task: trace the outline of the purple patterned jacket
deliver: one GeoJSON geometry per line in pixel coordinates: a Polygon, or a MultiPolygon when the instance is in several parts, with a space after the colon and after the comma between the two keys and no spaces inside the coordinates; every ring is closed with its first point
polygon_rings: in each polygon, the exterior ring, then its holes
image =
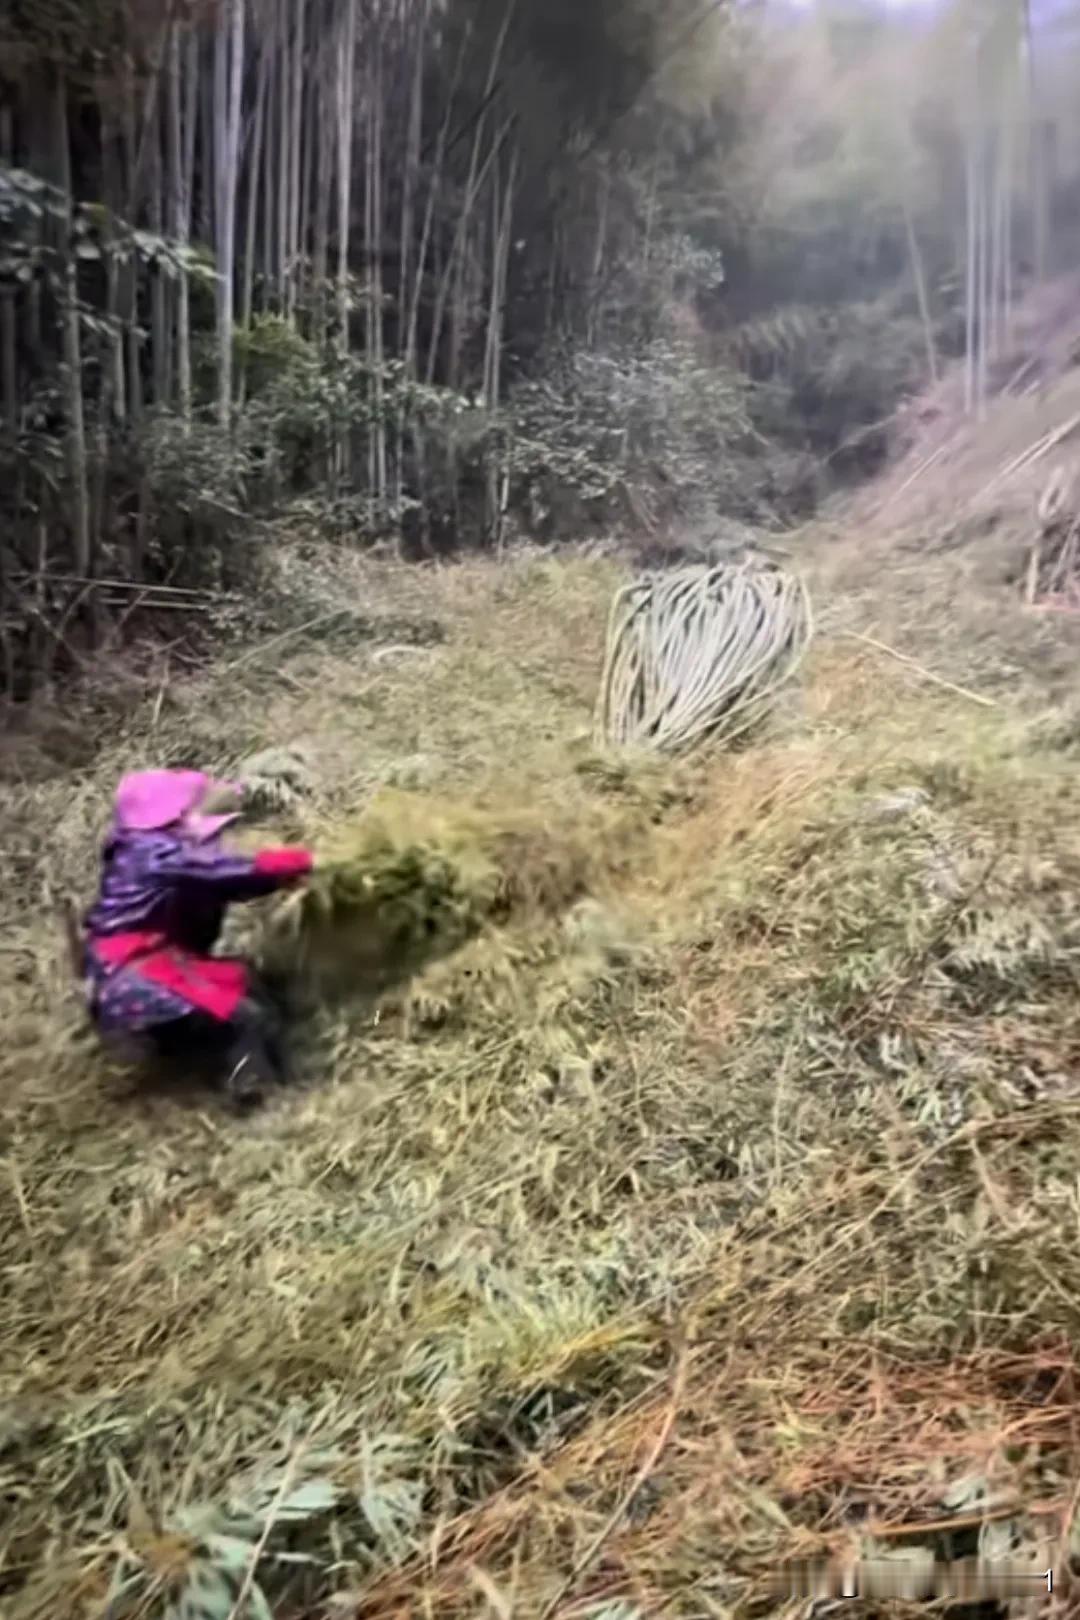
{"type": "MultiPolygon", "coordinates": [[[[261,868],[259,860],[228,852],[217,840],[200,844],[171,830],[133,832],[114,828],[104,847],[99,895],[84,919],[87,989],[92,1017],[101,1029],[143,1030],[184,1016],[203,1004],[214,1008],[220,1000],[220,986],[199,983],[198,958],[206,959],[218,939],[229,903],[266,897],[281,887],[281,876],[261,868]],[[138,958],[118,967],[109,946],[142,935],[173,955],[176,965],[164,983],[140,969],[138,958]]],[[[204,976],[227,965],[214,962],[203,968],[204,976]]],[[[235,964],[234,975],[242,976],[241,964],[235,964]]]]}
{"type": "Polygon", "coordinates": [[[170,831],[134,832],[115,830],[104,845],[99,896],[84,920],[88,944],[100,937],[137,931],[160,932],[172,943],[193,952],[208,952],[217,941],[229,903],[266,897],[280,888],[280,877],[259,869],[255,859],[231,853],[217,840],[201,844],[170,831]]]}

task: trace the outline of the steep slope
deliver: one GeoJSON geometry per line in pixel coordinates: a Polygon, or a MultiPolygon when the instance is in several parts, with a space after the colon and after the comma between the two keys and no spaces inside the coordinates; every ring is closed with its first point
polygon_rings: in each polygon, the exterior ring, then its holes
{"type": "Polygon", "coordinates": [[[326,640],[296,635],[142,707],[81,771],[1,788],[8,872],[0,964],[3,1277],[0,1602],[8,1620],[99,1616],[111,1580],[127,1584],[110,1615],[164,1615],[187,1582],[191,1617],[258,1615],[249,1568],[276,1616],[737,1614],[760,1611],[780,1560],[917,1545],[946,1556],[1007,1546],[1044,1571],[1073,1514],[1077,1219],[1080,861],[1072,729],[1012,700],[1004,667],[1028,644],[1027,688],[1062,631],[1025,618],[1015,589],[986,578],[979,544],[904,552],[891,519],[878,515],[814,540],[814,573],[827,627],[798,690],[753,747],[671,771],[595,757],[588,736],[614,562],[530,557],[425,572],[326,557],[326,640]],[[58,892],[83,890],[111,784],[122,767],[151,758],[230,766],[253,749],[289,743],[302,749],[317,791],[289,808],[283,827],[316,833],[354,817],[379,781],[427,794],[547,803],[568,829],[619,804],[642,812],[634,844],[606,843],[584,899],[566,912],[493,931],[364,1014],[331,1008],[307,1035],[304,1084],[250,1124],[232,1121],[209,1099],[164,1095],[107,1069],[80,1027],[48,910],[58,892]],[[847,630],[888,642],[993,703],[945,688],[847,630]],[[398,650],[350,635],[349,601],[367,626],[388,627],[398,650]],[[399,647],[418,618],[439,628],[418,651],[399,647]]]}
{"type": "Polygon", "coordinates": [[[1037,704],[1049,696],[1068,699],[1073,688],[1078,647],[1077,528],[1080,512],[1080,284],[1072,276],[1032,294],[1018,313],[1011,346],[995,367],[995,390],[981,419],[965,414],[963,371],[951,370],[936,389],[907,405],[897,424],[898,455],[888,473],[837,509],[833,522],[815,527],[808,540],[818,591],[834,626],[870,628],[871,620],[956,681],[976,681],[988,694],[1037,704]]]}

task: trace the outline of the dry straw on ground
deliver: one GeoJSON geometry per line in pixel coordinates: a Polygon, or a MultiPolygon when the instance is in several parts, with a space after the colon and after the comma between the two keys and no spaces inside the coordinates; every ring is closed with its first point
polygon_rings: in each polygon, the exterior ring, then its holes
{"type": "Polygon", "coordinates": [[[1014,322],[1013,345],[997,366],[999,389],[980,418],[963,413],[963,375],[951,369],[937,388],[910,403],[903,414],[906,450],[885,473],[804,538],[815,552],[814,598],[824,611],[824,628],[868,631],[929,663],[938,673],[986,695],[1031,703],[1067,698],[1075,684],[1076,606],[1070,584],[1077,557],[1069,544],[1071,524],[1059,535],[1045,533],[1046,499],[1055,488],[1065,496],[1064,516],[1080,517],[1080,375],[1074,362],[1080,340],[1080,282],[1073,276],[1030,297],[1014,322]]]}
{"type": "Polygon", "coordinates": [[[413,576],[394,569],[362,572],[364,600],[398,610],[410,592],[447,632],[424,666],[298,647],[279,672],[176,693],[105,748],[93,772],[3,788],[13,882],[0,956],[3,1320],[0,1335],[0,1609],[6,1620],[445,1616],[748,1616],[784,1609],[768,1582],[783,1561],[925,1547],[950,1558],[980,1549],[1062,1569],[1075,1515],[1077,1282],[1080,863],[1070,732],[999,705],[975,707],[859,643],[823,643],[808,662],[802,690],[753,748],[674,769],[591,753],[587,736],[614,573],[608,563],[530,560],[413,576]],[[306,1081],[250,1124],[233,1121],[210,1097],[172,1097],[108,1070],[78,1027],[45,907],[84,880],[111,778],[146,749],[168,758],[195,747],[216,768],[291,738],[303,738],[318,788],[281,826],[367,838],[393,803],[384,834],[393,846],[404,803],[432,821],[468,802],[501,829],[516,806],[520,860],[487,843],[480,907],[509,874],[521,887],[459,950],[379,998],[326,1007],[307,1033],[306,1081]],[[424,792],[385,797],[403,759],[428,762],[424,792]]]}

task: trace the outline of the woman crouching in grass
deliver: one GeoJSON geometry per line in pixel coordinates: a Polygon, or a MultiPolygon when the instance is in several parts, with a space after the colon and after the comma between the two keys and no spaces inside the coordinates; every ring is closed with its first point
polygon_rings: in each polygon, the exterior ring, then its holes
{"type": "Polygon", "coordinates": [[[241,1107],[261,1102],[264,1086],[285,1078],[280,1022],[245,961],[212,955],[230,903],[261,898],[304,880],[313,869],[312,853],[302,848],[265,848],[251,858],[228,851],[220,835],[240,814],[241,790],[193,770],[155,770],[126,775],[116,793],[113,822],[103,849],[98,897],[83,923],[83,969],[89,1012],[102,1037],[133,1036],[147,1041],[160,1055],[222,1058],[227,1093],[241,1107]]]}

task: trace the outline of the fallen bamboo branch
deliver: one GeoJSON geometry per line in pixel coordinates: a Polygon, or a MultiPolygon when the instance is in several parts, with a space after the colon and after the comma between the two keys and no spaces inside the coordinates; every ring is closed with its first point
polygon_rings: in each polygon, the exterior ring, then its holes
{"type": "Polygon", "coordinates": [[[1080,413],[1076,413],[1056,429],[1030,445],[1001,471],[979,492],[971,503],[973,505],[997,489],[1015,475],[1033,465],[1080,428],[1080,413]]]}
{"type": "Polygon", "coordinates": [[[234,674],[241,668],[259,659],[269,651],[296,637],[347,615],[353,611],[351,607],[340,607],[331,611],[320,614],[286,630],[253,648],[239,657],[219,672],[219,679],[234,674]]]}
{"type": "Polygon", "coordinates": [[[279,1488],[269,1510],[259,1538],[249,1557],[240,1588],[226,1620],[239,1620],[248,1608],[248,1602],[256,1578],[258,1567],[293,1481],[304,1447],[302,1443],[289,1458],[283,1471],[279,1488]]]}
{"type": "Polygon", "coordinates": [[[1028,607],[1032,607],[1036,601],[1041,564],[1042,541],[1040,536],[1033,545],[1030,557],[1026,590],[1026,602],[1028,607]]]}
{"type": "Polygon", "coordinates": [[[189,598],[212,598],[216,601],[240,601],[239,593],[192,587],[180,587],[165,583],[152,583],[144,581],[107,578],[93,578],[88,576],[23,570],[10,572],[9,577],[12,582],[34,584],[43,582],[62,585],[89,586],[93,588],[130,591],[149,590],[158,594],[189,598]]]}
{"type": "Polygon", "coordinates": [[[911,487],[927,472],[946,455],[952,441],[950,440],[938,446],[914,468],[897,489],[890,492],[874,513],[874,517],[880,517],[911,487]]]}
{"type": "Polygon", "coordinates": [[[845,632],[847,637],[884,653],[911,668],[931,682],[972,702],[985,707],[998,707],[995,700],[958,685],[928,669],[909,656],[871,636],[856,632],[845,632]]]}
{"type": "Polygon", "coordinates": [[[401,655],[429,655],[433,649],[412,644],[404,644],[399,643],[385,645],[372,653],[372,662],[381,663],[394,656],[401,655]]]}
{"type": "Polygon", "coordinates": [[[660,1431],[626,1492],[551,1600],[541,1612],[539,1620],[553,1620],[561,1606],[593,1564],[604,1546],[628,1512],[639,1493],[655,1469],[671,1437],[682,1401],[689,1357],[689,1341],[685,1340],[680,1350],[672,1382],[671,1394],[660,1431]]]}
{"type": "Polygon", "coordinates": [[[981,1528],[984,1523],[1009,1519],[1024,1510],[1018,1502],[1011,1500],[995,1507],[981,1506],[978,1511],[937,1520],[917,1521],[904,1520],[893,1523],[871,1521],[868,1533],[875,1539],[884,1539],[896,1537],[908,1537],[918,1534],[927,1538],[956,1530],[981,1528]]]}

